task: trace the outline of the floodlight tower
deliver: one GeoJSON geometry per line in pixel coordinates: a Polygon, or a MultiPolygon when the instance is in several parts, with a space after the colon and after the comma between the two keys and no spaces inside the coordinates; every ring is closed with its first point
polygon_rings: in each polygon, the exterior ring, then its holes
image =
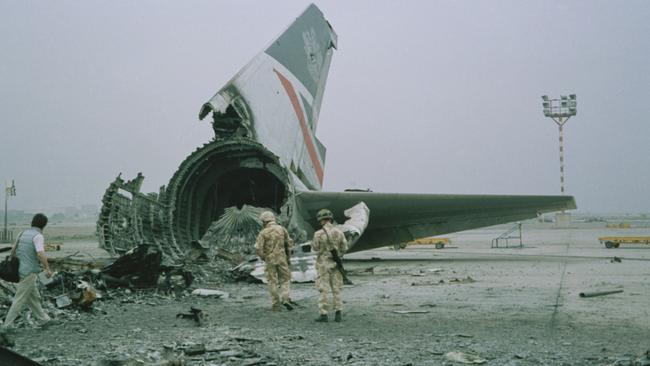
{"type": "Polygon", "coordinates": [[[570,94],[568,97],[563,95],[558,99],[551,99],[546,95],[542,95],[543,103],[543,111],[545,116],[550,118],[559,126],[559,141],[560,163],[560,186],[561,194],[565,194],[564,181],[564,160],[563,127],[570,117],[577,115],[577,100],[575,94],[570,94]]]}
{"type": "MultiPolygon", "coordinates": [[[[561,194],[564,195],[565,191],[564,182],[565,184],[564,173],[564,154],[563,131],[563,127],[570,117],[577,115],[577,100],[575,94],[570,94],[568,97],[563,95],[558,99],[551,99],[546,95],[542,95],[543,103],[543,112],[545,116],[550,118],[558,125],[559,131],[560,174],[560,186],[561,194]]],[[[571,221],[571,215],[563,211],[555,214],[555,225],[558,227],[568,227],[571,221]]]]}

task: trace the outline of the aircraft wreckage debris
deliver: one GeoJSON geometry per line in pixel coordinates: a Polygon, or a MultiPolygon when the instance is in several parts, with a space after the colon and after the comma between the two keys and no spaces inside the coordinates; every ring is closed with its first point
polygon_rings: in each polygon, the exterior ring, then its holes
{"type": "Polygon", "coordinates": [[[625,291],[623,290],[609,290],[607,291],[586,292],[581,292],[579,293],[579,297],[584,298],[596,297],[600,296],[604,296],[612,294],[621,293],[625,291]]]}
{"type": "Polygon", "coordinates": [[[222,298],[226,299],[230,297],[230,294],[226,292],[218,290],[199,288],[201,289],[196,289],[191,292],[192,295],[206,297],[213,297],[222,298]]]}
{"type": "Polygon", "coordinates": [[[445,354],[445,358],[449,361],[467,364],[483,364],[487,362],[487,360],[471,354],[465,353],[458,351],[452,351],[454,352],[449,352],[445,354]]]}
{"type": "Polygon", "coordinates": [[[206,315],[205,314],[202,310],[194,307],[190,307],[190,312],[188,313],[178,313],[175,318],[191,319],[195,321],[197,325],[198,326],[202,326],[206,315]]]}

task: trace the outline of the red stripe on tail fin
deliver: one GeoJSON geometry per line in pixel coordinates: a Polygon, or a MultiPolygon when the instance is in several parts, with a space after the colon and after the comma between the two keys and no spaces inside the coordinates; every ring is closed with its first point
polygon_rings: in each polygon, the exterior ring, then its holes
{"type": "Polygon", "coordinates": [[[301,107],[295,90],[289,80],[276,70],[274,68],[274,71],[280,80],[282,85],[287,93],[290,99],[295,112],[300,124],[301,129],[306,146],[315,170],[315,172],[321,185],[323,182],[323,169],[321,164],[312,139],[311,133],[307,125],[303,111],[301,107]]]}

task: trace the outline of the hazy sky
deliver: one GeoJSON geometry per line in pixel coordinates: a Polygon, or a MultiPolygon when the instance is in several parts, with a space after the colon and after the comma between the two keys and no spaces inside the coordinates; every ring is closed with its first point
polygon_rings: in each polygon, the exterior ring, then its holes
{"type": "MultiPolygon", "coordinates": [[[[565,127],[567,193],[575,196],[581,212],[650,212],[650,1],[550,1],[323,1],[317,3],[339,36],[338,50],[334,53],[317,134],[328,148],[324,189],[336,191],[351,187],[386,192],[518,194],[559,194],[558,134],[556,125],[542,114],[541,95],[578,94],[578,114],[565,127]]],[[[98,203],[108,185],[120,171],[128,179],[143,171],[145,192],[156,191],[167,183],[182,160],[214,135],[208,121],[198,122],[199,107],[310,4],[304,1],[0,1],[0,181],[16,179],[17,195],[9,207],[32,209],[98,203]]]]}

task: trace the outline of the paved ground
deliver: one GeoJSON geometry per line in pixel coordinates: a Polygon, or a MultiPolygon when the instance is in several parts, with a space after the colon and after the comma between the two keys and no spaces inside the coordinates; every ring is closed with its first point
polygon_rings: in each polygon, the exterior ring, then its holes
{"type": "MultiPolygon", "coordinates": [[[[109,300],[97,303],[95,313],[62,314],[63,323],[44,330],[24,329],[17,330],[15,350],[36,358],[47,365],[92,364],[98,360],[134,359],[161,364],[162,360],[178,357],[193,365],[332,365],[429,365],[452,364],[444,355],[456,351],[479,356],[490,365],[622,365],[644,364],[644,353],[650,349],[650,246],[632,245],[606,250],[597,240],[597,236],[617,234],[616,230],[602,228],[601,224],[579,224],[569,229],[554,229],[548,224],[524,224],[524,248],[491,249],[489,240],[501,233],[506,226],[451,234],[452,247],[439,250],[426,246],[415,246],[397,252],[386,249],[346,255],[346,266],[355,285],[344,288],[345,315],[343,323],[316,324],[312,321],[316,316],[316,292],[312,284],[293,285],[292,297],[303,306],[294,311],[270,312],[265,285],[203,283],[203,287],[218,288],[232,293],[229,299],[199,298],[188,296],[175,299],[151,292],[132,294],[114,293],[109,300]],[[190,321],[174,318],[177,313],[188,309],[196,305],[209,315],[205,326],[197,327],[190,321]],[[622,289],[622,293],[599,297],[581,298],[579,292],[622,289]],[[182,349],[202,343],[208,350],[192,356],[185,355],[182,349]],[[621,258],[620,262],[611,262],[614,256],[621,258]]],[[[618,230],[623,235],[650,235],[650,228],[618,230]]],[[[84,249],[88,244],[66,243],[67,251],[77,247],[84,249]]]]}

